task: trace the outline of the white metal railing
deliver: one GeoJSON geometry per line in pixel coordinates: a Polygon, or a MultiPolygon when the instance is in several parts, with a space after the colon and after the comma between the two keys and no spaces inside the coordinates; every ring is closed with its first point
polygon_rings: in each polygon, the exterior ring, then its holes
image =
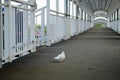
{"type": "Polygon", "coordinates": [[[36,11],[36,24],[38,24],[42,27],[38,28],[40,29],[36,28],[36,33],[40,32],[38,33],[40,34],[36,34],[36,40],[37,42],[35,43],[39,45],[37,46],[45,46],[43,45],[50,46],[52,44],[59,42],[62,40],[65,40],[70,38],[71,36],[78,35],[78,34],[83,32],[91,28],[92,26],[92,22],[88,21],[85,21],[78,19],[67,17],[66,18],[65,14],[61,13],[51,10],[47,11],[48,6],[47,8],[46,6],[37,10],[36,11]],[[48,23],[49,21],[49,25],[48,23]]]}
{"type": "Polygon", "coordinates": [[[50,10],[50,4],[49,0],[47,0],[47,6],[46,6],[35,11],[36,7],[36,3],[35,0],[29,0],[25,1],[17,0],[4,0],[3,3],[0,3],[0,44],[0,66],[2,66],[2,64],[9,62],[11,62],[16,59],[20,57],[30,53],[36,51],[36,46],[49,46],[62,40],[66,40],[70,38],[72,36],[77,35],[91,28],[93,24],[91,23],[93,22],[85,21],[78,19],[74,16],[70,17],[70,15],[66,15],[66,14],[50,10]],[[20,3],[18,5],[14,5],[10,2],[20,3]],[[51,12],[53,13],[55,14],[51,14],[51,12]],[[35,25],[36,23],[36,27],[35,25]]]}
{"type": "Polygon", "coordinates": [[[110,15],[109,15],[108,19],[110,20],[107,22],[107,27],[110,28],[116,32],[120,34],[120,15],[119,17],[120,13],[120,8],[116,8],[118,9],[110,15]]]}
{"type": "Polygon", "coordinates": [[[30,52],[34,52],[36,50],[35,39],[35,34],[34,36],[35,30],[34,26],[35,24],[34,18],[34,14],[36,7],[36,5],[35,0],[30,0],[27,2],[26,2],[19,0],[4,0],[0,7],[1,9],[1,17],[0,19],[1,23],[0,21],[1,27],[0,31],[2,35],[1,37],[0,35],[0,40],[1,38],[3,43],[0,44],[0,47],[2,51],[1,50],[0,55],[1,63],[3,64],[8,62],[12,62],[13,60],[30,53],[30,52]],[[18,5],[14,5],[10,2],[15,2],[20,4],[18,5]]]}
{"type": "Polygon", "coordinates": [[[36,26],[35,25],[36,29],[35,27],[36,32],[35,30],[36,44],[38,46],[44,46],[45,45],[47,41],[46,40],[47,36],[46,27],[46,18],[47,14],[46,11],[46,7],[42,7],[44,8],[41,8],[37,10],[36,11],[35,18],[36,22],[35,20],[36,24],[35,22],[36,26]]]}
{"type": "Polygon", "coordinates": [[[119,27],[120,23],[120,20],[115,20],[117,21],[111,21],[109,22],[108,20],[107,26],[116,32],[120,33],[120,25],[119,27]]]}

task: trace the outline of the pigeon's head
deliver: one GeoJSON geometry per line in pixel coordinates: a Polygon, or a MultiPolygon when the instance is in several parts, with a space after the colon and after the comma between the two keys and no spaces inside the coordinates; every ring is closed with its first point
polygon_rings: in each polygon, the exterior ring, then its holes
{"type": "Polygon", "coordinates": [[[65,52],[63,50],[61,54],[65,54],[65,52]]]}

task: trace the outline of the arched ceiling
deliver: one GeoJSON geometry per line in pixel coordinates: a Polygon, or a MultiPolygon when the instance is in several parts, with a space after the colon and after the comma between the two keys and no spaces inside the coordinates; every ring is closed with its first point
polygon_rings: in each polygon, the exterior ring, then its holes
{"type": "Polygon", "coordinates": [[[77,5],[82,5],[86,7],[91,8],[92,12],[94,13],[96,11],[101,11],[110,12],[108,11],[112,9],[110,8],[116,7],[114,6],[120,5],[120,0],[76,0],[75,1],[80,3],[77,5]]]}
{"type": "Polygon", "coordinates": [[[88,2],[88,3],[93,10],[94,11],[107,11],[113,2],[113,1],[117,1],[115,0],[87,0],[88,2]]]}

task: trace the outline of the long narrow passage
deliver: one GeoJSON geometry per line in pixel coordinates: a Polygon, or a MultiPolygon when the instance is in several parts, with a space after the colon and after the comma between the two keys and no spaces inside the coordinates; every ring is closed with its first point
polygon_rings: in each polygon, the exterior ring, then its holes
{"type": "Polygon", "coordinates": [[[37,52],[26,56],[14,61],[15,62],[8,64],[6,64],[2,67],[4,68],[0,70],[0,80],[120,80],[120,35],[107,28],[94,28],[90,30],[77,36],[75,36],[70,39],[66,41],[63,41],[54,45],[50,47],[42,47],[37,48],[37,52]],[[64,62],[60,63],[54,63],[52,58],[62,51],[63,50],[64,50],[66,54],[66,58],[64,62]]]}

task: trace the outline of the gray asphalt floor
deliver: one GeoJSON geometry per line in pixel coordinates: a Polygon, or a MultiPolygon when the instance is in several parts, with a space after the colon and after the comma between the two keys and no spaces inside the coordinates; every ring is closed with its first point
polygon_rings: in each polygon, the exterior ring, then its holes
{"type": "Polygon", "coordinates": [[[39,47],[37,48],[37,52],[33,53],[32,53],[14,61],[11,63],[5,64],[1,70],[0,68],[0,80],[120,80],[120,35],[107,28],[93,28],[88,31],[77,36],[75,36],[68,40],[55,44],[50,47],[39,47]],[[66,55],[66,59],[61,63],[58,63],[54,62],[53,58],[63,50],[64,50],[66,55]]]}

